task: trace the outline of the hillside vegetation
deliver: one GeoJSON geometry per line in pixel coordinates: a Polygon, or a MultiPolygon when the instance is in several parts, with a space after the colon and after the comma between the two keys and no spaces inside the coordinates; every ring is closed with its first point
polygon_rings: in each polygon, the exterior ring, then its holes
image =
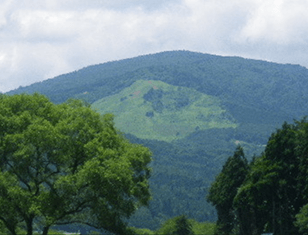
{"type": "Polygon", "coordinates": [[[204,130],[212,128],[233,128],[237,127],[235,121],[225,110],[220,107],[220,101],[215,97],[201,93],[192,88],[173,86],[160,81],[151,81],[139,80],[134,83],[117,94],[101,99],[93,103],[91,106],[102,114],[112,113],[116,116],[115,121],[118,128],[125,133],[130,133],[141,139],[152,139],[161,140],[169,142],[176,139],[182,139],[197,130],[204,130]]]}
{"type": "Polygon", "coordinates": [[[216,210],[205,199],[209,188],[227,158],[231,156],[238,143],[243,147],[249,161],[254,154],[259,155],[263,150],[271,133],[285,121],[299,119],[308,113],[308,70],[298,65],[280,64],[234,57],[224,57],[185,51],[172,51],[90,66],[77,71],[12,91],[7,94],[39,92],[46,95],[55,103],[61,103],[70,98],[82,99],[90,103],[92,107],[102,113],[110,112],[114,113],[116,126],[133,142],[142,144],[150,148],[154,155],[152,165],[153,171],[150,180],[150,187],[153,197],[149,204],[149,208],[140,208],[131,219],[131,225],[155,230],[167,219],[183,214],[198,221],[216,221],[216,210]]]}

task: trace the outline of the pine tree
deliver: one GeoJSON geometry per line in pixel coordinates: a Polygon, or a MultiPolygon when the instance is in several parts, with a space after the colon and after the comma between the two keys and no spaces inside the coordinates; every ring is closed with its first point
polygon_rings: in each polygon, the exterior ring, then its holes
{"type": "Polygon", "coordinates": [[[235,151],[233,156],[228,158],[222,169],[221,173],[216,177],[215,181],[211,185],[207,199],[210,202],[215,206],[218,214],[217,227],[215,234],[220,235],[229,235],[235,227],[236,219],[234,211],[233,202],[235,196],[236,196],[238,188],[240,187],[244,180],[248,171],[248,162],[244,154],[243,148],[240,146],[238,146],[235,151]]]}
{"type": "Polygon", "coordinates": [[[251,234],[259,234],[263,232],[272,232],[275,234],[286,235],[291,234],[293,235],[300,234],[298,230],[295,226],[295,215],[299,213],[300,209],[304,204],[304,197],[305,185],[307,185],[307,174],[304,169],[307,165],[304,163],[306,158],[303,150],[307,149],[304,144],[305,138],[303,138],[305,132],[302,127],[304,121],[291,124],[284,123],[281,128],[271,135],[268,142],[263,155],[254,162],[251,166],[245,181],[238,191],[234,201],[237,211],[245,215],[240,218],[241,230],[245,232],[241,233],[246,235],[248,231],[255,231],[251,234]]]}

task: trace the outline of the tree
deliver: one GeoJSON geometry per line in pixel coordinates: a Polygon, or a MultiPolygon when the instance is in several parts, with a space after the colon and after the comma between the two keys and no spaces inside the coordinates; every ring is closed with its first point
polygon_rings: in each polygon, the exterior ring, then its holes
{"type": "Polygon", "coordinates": [[[216,232],[214,233],[219,235],[226,234],[230,234],[235,227],[235,221],[236,221],[233,204],[234,197],[236,196],[238,188],[240,187],[244,180],[247,174],[248,170],[248,164],[247,160],[244,155],[243,148],[240,146],[238,146],[235,151],[233,156],[229,157],[224,165],[222,170],[210,187],[209,193],[206,199],[213,204],[216,208],[218,216],[216,232]]]}
{"type": "Polygon", "coordinates": [[[298,230],[294,227],[294,220],[295,214],[297,214],[303,204],[302,195],[302,189],[298,187],[298,178],[299,174],[300,158],[297,152],[298,143],[297,134],[300,128],[299,124],[288,124],[285,122],[282,127],[272,134],[267,144],[265,151],[265,160],[268,160],[270,166],[275,166],[275,171],[271,171],[277,175],[274,181],[272,181],[271,190],[271,197],[267,198],[268,202],[272,201],[272,207],[268,209],[273,217],[270,221],[272,221],[272,229],[274,233],[285,234],[298,234],[298,230]]]}
{"type": "Polygon", "coordinates": [[[295,224],[299,229],[299,230],[303,235],[307,235],[308,233],[308,204],[306,204],[306,205],[302,207],[300,211],[296,216],[296,220],[295,224]]]}
{"type": "Polygon", "coordinates": [[[300,127],[297,133],[297,146],[296,151],[299,157],[300,161],[298,181],[298,186],[297,186],[300,190],[302,194],[304,201],[305,205],[300,209],[299,213],[295,216],[296,218],[295,224],[298,228],[300,232],[306,235],[308,234],[308,178],[308,123],[305,116],[305,118],[296,124],[300,127]]]}
{"type": "Polygon", "coordinates": [[[283,235],[286,234],[300,234],[298,230],[294,225],[296,215],[304,204],[305,194],[305,185],[307,185],[307,175],[304,169],[307,168],[307,159],[306,155],[307,145],[307,134],[303,127],[306,126],[305,120],[291,124],[284,123],[281,128],[271,135],[264,152],[262,156],[253,163],[247,176],[245,181],[238,191],[235,201],[236,209],[244,215],[240,219],[242,234],[247,234],[248,231],[255,231],[251,234],[259,234],[263,232],[271,232],[283,235]]]}
{"type": "Polygon", "coordinates": [[[174,217],[166,221],[156,233],[156,234],[163,235],[193,235],[192,226],[191,222],[189,221],[185,215],[181,215],[181,216],[174,217]]]}
{"type": "Polygon", "coordinates": [[[113,116],[109,114],[102,117],[88,106],[80,101],[74,100],[58,105],[53,104],[45,97],[38,94],[31,95],[21,94],[23,95],[7,96],[0,96],[0,221],[12,235],[16,235],[18,227],[25,227],[28,235],[32,235],[34,227],[38,228],[45,235],[51,226],[75,223],[85,224],[98,229],[105,229],[118,234],[124,234],[126,230],[126,220],[139,206],[146,205],[150,198],[148,181],[150,174],[149,164],[151,160],[151,154],[149,150],[142,146],[129,143],[114,127],[113,116]]]}
{"type": "Polygon", "coordinates": [[[193,235],[192,227],[191,223],[190,223],[185,215],[181,215],[183,216],[180,216],[175,220],[176,228],[172,235],[193,235]]]}
{"type": "Polygon", "coordinates": [[[244,235],[246,234],[257,235],[262,233],[267,222],[272,222],[272,213],[271,208],[275,209],[275,204],[272,203],[274,195],[272,191],[276,181],[277,181],[278,175],[276,172],[277,165],[271,165],[268,160],[264,160],[265,156],[255,158],[250,164],[249,171],[244,182],[243,182],[236,195],[233,202],[234,207],[237,215],[238,225],[237,234],[244,235]]]}

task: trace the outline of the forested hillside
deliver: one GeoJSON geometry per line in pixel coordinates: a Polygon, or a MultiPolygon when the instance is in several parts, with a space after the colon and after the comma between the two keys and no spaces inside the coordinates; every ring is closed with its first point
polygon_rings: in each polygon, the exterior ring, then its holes
{"type": "Polygon", "coordinates": [[[254,154],[259,155],[263,150],[271,133],[285,121],[302,118],[308,111],[308,70],[298,65],[280,64],[234,57],[224,57],[185,51],[172,51],[90,66],[77,71],[12,91],[7,94],[39,92],[46,95],[55,103],[61,103],[70,98],[84,99],[102,114],[109,112],[115,113],[115,125],[133,142],[142,144],[150,148],[154,154],[152,165],[153,171],[150,180],[150,187],[153,197],[148,208],[141,208],[131,219],[131,224],[140,227],[155,229],[169,218],[183,214],[200,221],[216,221],[216,210],[205,199],[209,188],[227,158],[232,155],[238,144],[242,146],[249,161],[254,154]]]}

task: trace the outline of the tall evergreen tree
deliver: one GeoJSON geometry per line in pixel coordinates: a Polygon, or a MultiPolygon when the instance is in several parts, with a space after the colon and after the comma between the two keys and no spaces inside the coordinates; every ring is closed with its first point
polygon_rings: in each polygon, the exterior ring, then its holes
{"type": "Polygon", "coordinates": [[[210,187],[209,193],[206,199],[213,204],[216,208],[218,216],[217,224],[217,228],[215,234],[220,235],[229,235],[235,227],[236,219],[234,211],[233,202],[235,196],[236,196],[238,188],[240,187],[244,180],[248,171],[248,162],[244,154],[243,148],[240,146],[238,146],[235,151],[233,156],[229,157],[224,165],[222,170],[210,187]]]}
{"type": "Polygon", "coordinates": [[[296,234],[300,234],[298,230],[294,225],[296,215],[304,203],[302,189],[299,185],[300,167],[301,159],[299,147],[303,140],[299,137],[303,130],[299,124],[301,122],[296,122],[296,124],[290,124],[284,123],[281,128],[271,135],[268,142],[263,155],[252,165],[249,173],[243,185],[239,190],[235,200],[236,209],[240,212],[246,211],[246,217],[241,218],[241,229],[247,233],[250,229],[251,234],[259,234],[262,232],[272,232],[279,235],[296,234]],[[249,220],[249,227],[243,225],[246,225],[249,220]]]}
{"type": "Polygon", "coordinates": [[[270,165],[268,160],[265,160],[264,154],[263,156],[257,158],[250,164],[250,168],[245,180],[242,185],[238,190],[237,194],[234,199],[234,206],[236,211],[238,222],[238,229],[237,234],[244,235],[250,234],[251,235],[258,235],[262,233],[264,229],[266,223],[271,220],[271,216],[268,208],[272,208],[272,198],[272,188],[278,176],[275,172],[275,166],[270,165]]]}
{"type": "Polygon", "coordinates": [[[182,215],[177,218],[175,222],[176,222],[176,228],[172,235],[193,235],[192,227],[191,223],[190,223],[185,215],[182,215]]]}
{"type": "Polygon", "coordinates": [[[301,208],[300,212],[296,215],[296,220],[295,224],[299,229],[299,230],[302,234],[307,235],[308,233],[308,123],[305,117],[304,119],[299,122],[297,122],[298,126],[300,126],[299,130],[297,133],[297,153],[300,159],[300,163],[299,170],[300,170],[298,178],[298,184],[297,186],[300,190],[302,194],[304,201],[305,205],[301,208]]]}
{"type": "Polygon", "coordinates": [[[284,123],[280,129],[270,137],[265,152],[266,159],[269,160],[272,165],[277,165],[276,169],[276,173],[278,176],[272,188],[273,207],[275,203],[275,211],[273,208],[272,211],[273,231],[282,235],[286,234],[297,234],[297,230],[294,226],[294,216],[299,210],[303,203],[301,189],[298,188],[298,179],[300,159],[296,151],[298,142],[296,138],[299,126],[294,124],[290,124],[284,123]]]}
{"type": "Polygon", "coordinates": [[[194,235],[192,228],[192,224],[191,223],[185,215],[181,215],[181,216],[174,217],[164,222],[164,223],[159,230],[157,230],[155,234],[160,235],[194,235]]]}

